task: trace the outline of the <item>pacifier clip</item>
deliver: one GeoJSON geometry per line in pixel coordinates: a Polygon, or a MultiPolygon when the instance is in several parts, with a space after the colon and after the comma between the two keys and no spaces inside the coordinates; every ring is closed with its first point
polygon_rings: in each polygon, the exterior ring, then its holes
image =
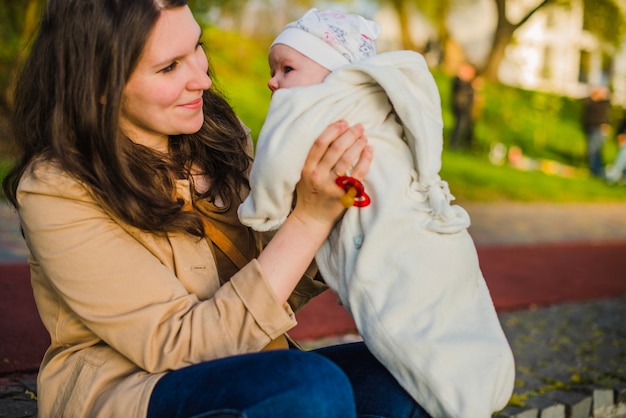
{"type": "Polygon", "coordinates": [[[346,208],[353,206],[358,207],[364,207],[369,205],[371,201],[370,197],[368,196],[362,183],[358,180],[349,176],[339,176],[335,181],[337,185],[343,189],[345,193],[340,200],[341,204],[346,208]]]}

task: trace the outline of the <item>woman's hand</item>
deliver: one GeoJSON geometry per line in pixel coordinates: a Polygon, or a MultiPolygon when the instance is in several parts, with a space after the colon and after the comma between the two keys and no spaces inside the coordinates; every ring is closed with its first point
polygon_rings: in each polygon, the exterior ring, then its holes
{"type": "Polygon", "coordinates": [[[292,213],[258,257],[258,261],[279,302],[284,303],[287,299],[304,273],[320,247],[345,209],[339,201],[345,191],[335,183],[337,177],[343,175],[354,165],[350,175],[361,180],[369,169],[374,152],[363,135],[363,127],[359,125],[350,128],[345,121],[339,121],[328,126],[315,142],[308,155],[302,173],[302,177],[297,186],[297,198],[296,205],[292,213]]]}
{"type": "Polygon", "coordinates": [[[360,124],[350,128],[344,120],[329,125],[314,143],[306,159],[301,179],[296,188],[297,202],[292,215],[297,217],[303,222],[315,222],[325,226],[329,230],[346,209],[339,202],[345,191],[334,183],[337,177],[346,175],[347,171],[354,166],[350,173],[351,176],[360,180],[364,177],[368,170],[373,156],[372,148],[367,144],[367,140],[363,135],[363,128],[360,124]]]}

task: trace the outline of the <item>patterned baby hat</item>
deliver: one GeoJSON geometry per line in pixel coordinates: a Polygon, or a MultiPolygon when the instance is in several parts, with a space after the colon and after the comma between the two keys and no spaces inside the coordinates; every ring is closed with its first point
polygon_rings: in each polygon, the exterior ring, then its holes
{"type": "Polygon", "coordinates": [[[376,40],[379,36],[381,31],[380,26],[375,22],[355,14],[344,14],[336,10],[329,9],[319,12],[315,7],[308,11],[298,20],[287,25],[270,46],[281,43],[291,47],[331,71],[345,65],[359,61],[376,55],[376,40]]]}

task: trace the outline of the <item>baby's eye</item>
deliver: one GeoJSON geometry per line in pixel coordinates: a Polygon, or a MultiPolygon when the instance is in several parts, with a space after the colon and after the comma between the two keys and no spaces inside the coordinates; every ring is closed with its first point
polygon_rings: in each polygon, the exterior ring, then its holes
{"type": "Polygon", "coordinates": [[[288,73],[293,70],[293,67],[289,66],[285,66],[283,69],[283,71],[285,74],[288,73]]]}

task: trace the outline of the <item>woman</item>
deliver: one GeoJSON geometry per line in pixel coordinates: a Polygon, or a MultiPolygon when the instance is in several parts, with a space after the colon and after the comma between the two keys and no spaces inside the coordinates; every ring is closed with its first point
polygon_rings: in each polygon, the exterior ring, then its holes
{"type": "Polygon", "coordinates": [[[346,122],[333,123],[321,134],[308,157],[297,191],[297,201],[291,215],[261,253],[257,238],[237,221],[236,209],[248,190],[250,136],[224,100],[211,88],[207,59],[202,47],[200,30],[184,0],[50,0],[16,90],[13,128],[24,153],[3,184],[6,195],[20,213],[21,224],[30,252],[31,277],[38,310],[52,340],[39,371],[38,402],[40,416],[173,417],[200,416],[292,417],[423,416],[421,410],[361,344],[339,346],[312,352],[269,348],[287,348],[284,333],[296,324],[293,311],[326,287],[305,273],[315,253],[343,212],[333,170],[343,172],[356,161],[353,176],[363,177],[373,156],[360,127],[348,127],[346,122]]]}

